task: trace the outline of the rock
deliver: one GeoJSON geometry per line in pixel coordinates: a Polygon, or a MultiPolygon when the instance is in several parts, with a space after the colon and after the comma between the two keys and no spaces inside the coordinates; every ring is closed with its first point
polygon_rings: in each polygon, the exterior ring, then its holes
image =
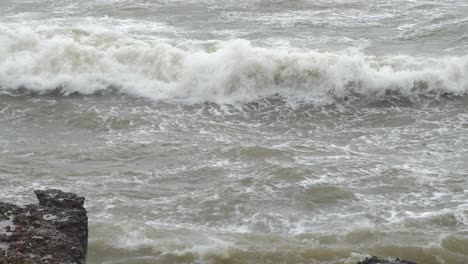
{"type": "Polygon", "coordinates": [[[87,239],[88,235],[87,214],[84,204],[84,198],[72,193],[66,193],[55,189],[43,191],[34,191],[39,201],[39,205],[28,205],[24,207],[19,207],[13,204],[0,202],[0,263],[16,264],[31,263],[49,263],[80,264],[85,263],[87,251],[87,239]]]}
{"type": "Polygon", "coordinates": [[[34,191],[39,201],[39,206],[52,207],[52,206],[71,209],[80,209],[84,210],[84,197],[80,197],[73,193],[65,193],[56,189],[46,190],[47,191],[39,190],[34,191]]]}
{"type": "Polygon", "coordinates": [[[405,260],[401,260],[398,258],[394,260],[388,260],[380,259],[374,256],[370,258],[366,258],[366,259],[362,261],[357,263],[358,264],[417,264],[414,262],[405,260]]]}

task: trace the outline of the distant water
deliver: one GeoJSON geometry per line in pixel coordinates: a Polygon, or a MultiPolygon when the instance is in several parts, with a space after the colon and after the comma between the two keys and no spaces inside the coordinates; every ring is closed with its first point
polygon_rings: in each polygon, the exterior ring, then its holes
{"type": "Polygon", "coordinates": [[[17,203],[34,203],[32,189],[59,188],[86,196],[90,220],[89,263],[307,263],[354,264],[368,255],[401,257],[423,264],[468,264],[468,0],[317,0],[244,0],[234,1],[218,0],[1,0],[0,7],[0,200],[17,203]]]}

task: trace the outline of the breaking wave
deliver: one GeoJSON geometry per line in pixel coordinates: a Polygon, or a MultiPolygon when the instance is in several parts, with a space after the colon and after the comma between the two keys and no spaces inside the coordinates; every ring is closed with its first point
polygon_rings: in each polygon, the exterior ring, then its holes
{"type": "Polygon", "coordinates": [[[370,56],[356,50],[347,50],[342,52],[290,51],[282,49],[256,47],[246,40],[212,41],[169,40],[150,36],[142,37],[101,28],[52,26],[34,26],[19,24],[2,24],[0,28],[0,93],[36,93],[40,94],[57,93],[67,95],[76,93],[86,95],[111,91],[154,100],[170,101],[174,100],[192,103],[202,102],[229,103],[254,101],[264,97],[278,95],[290,99],[305,101],[332,101],[354,96],[378,98],[390,93],[407,97],[431,94],[465,95],[468,90],[468,56],[448,57],[370,56]]]}

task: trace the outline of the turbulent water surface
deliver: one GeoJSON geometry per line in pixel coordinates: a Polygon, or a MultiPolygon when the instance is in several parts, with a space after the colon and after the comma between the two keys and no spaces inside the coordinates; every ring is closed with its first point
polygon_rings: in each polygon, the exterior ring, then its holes
{"type": "Polygon", "coordinates": [[[33,202],[33,189],[59,188],[86,196],[90,222],[88,263],[355,263],[368,255],[401,257],[423,264],[468,264],[468,2],[464,0],[322,0],[316,1],[228,0],[1,0],[0,9],[0,200],[18,203],[33,202]]]}

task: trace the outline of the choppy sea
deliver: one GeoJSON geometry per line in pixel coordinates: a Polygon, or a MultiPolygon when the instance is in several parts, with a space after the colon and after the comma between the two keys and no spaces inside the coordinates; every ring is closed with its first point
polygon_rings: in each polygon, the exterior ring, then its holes
{"type": "Polygon", "coordinates": [[[58,188],[85,196],[90,226],[88,264],[147,263],[201,263],[205,264],[310,263],[353,264],[369,255],[406,258],[421,264],[468,264],[468,2],[464,0],[235,0],[0,0],[0,200],[19,204],[34,203],[33,189],[58,188]]]}

